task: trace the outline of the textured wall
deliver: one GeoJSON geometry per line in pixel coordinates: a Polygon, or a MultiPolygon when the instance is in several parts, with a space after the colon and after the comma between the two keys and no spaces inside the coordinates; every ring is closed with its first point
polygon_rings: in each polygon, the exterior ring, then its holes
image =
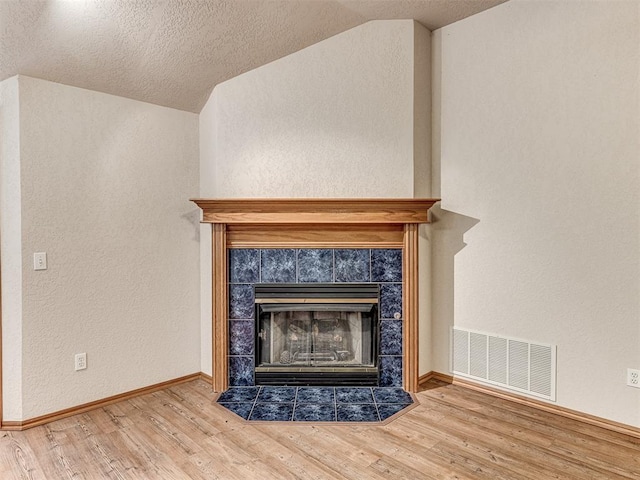
{"type": "MultiPolygon", "coordinates": [[[[22,357],[23,419],[33,417],[199,371],[198,211],[187,199],[195,195],[198,187],[198,115],[20,76],[22,219],[22,333],[22,357]],[[47,271],[33,271],[32,253],[40,250],[48,253],[49,267],[47,271]],[[74,353],[87,352],[88,369],[76,373],[73,367],[74,353]]],[[[13,359],[5,357],[5,369],[13,359]]],[[[7,415],[4,420],[20,420],[7,415]]]]}
{"type": "Polygon", "coordinates": [[[414,188],[413,165],[413,69],[414,21],[369,22],[368,23],[216,86],[202,117],[201,122],[213,124],[212,130],[201,132],[201,143],[211,144],[212,156],[202,158],[201,162],[212,164],[202,170],[210,175],[201,185],[201,195],[209,197],[412,197],[414,188]]]}
{"type": "Polygon", "coordinates": [[[20,181],[20,135],[19,92],[18,77],[13,77],[0,83],[0,245],[0,255],[2,263],[1,273],[2,301],[2,349],[4,364],[2,375],[2,390],[4,409],[0,408],[6,418],[21,418],[22,410],[21,400],[22,384],[21,374],[22,368],[21,348],[22,334],[22,269],[21,246],[21,204],[14,199],[19,199],[21,194],[20,181]]]}
{"type": "Polygon", "coordinates": [[[640,4],[636,2],[542,2],[512,1],[436,32],[434,39],[434,106],[434,168],[434,194],[443,196],[442,209],[436,213],[434,252],[434,369],[448,372],[449,327],[453,325],[558,345],[557,404],[640,427],[640,390],[625,386],[626,367],[640,368],[640,161],[640,105],[638,76],[640,68],[640,4]]]}

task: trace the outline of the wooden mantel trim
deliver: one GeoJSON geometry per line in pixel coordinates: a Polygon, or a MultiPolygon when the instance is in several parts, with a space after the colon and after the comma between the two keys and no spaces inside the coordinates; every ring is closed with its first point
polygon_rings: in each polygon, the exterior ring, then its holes
{"type": "Polygon", "coordinates": [[[203,222],[208,223],[239,224],[303,224],[307,223],[320,224],[390,224],[429,223],[428,210],[440,199],[410,199],[326,199],[303,198],[299,199],[190,199],[203,210],[203,222]]]}
{"type": "Polygon", "coordinates": [[[428,211],[439,199],[384,199],[192,199],[203,211],[203,222],[213,224],[212,280],[213,296],[212,320],[213,388],[219,392],[228,389],[227,347],[228,343],[227,263],[226,254],[228,248],[266,247],[271,248],[336,248],[355,247],[378,248],[401,247],[404,253],[403,268],[404,275],[403,300],[405,327],[403,387],[410,392],[418,391],[418,224],[429,222],[428,211]]]}
{"type": "Polygon", "coordinates": [[[403,257],[403,311],[404,323],[403,328],[404,332],[403,339],[403,370],[404,374],[403,387],[406,391],[414,393],[418,391],[418,384],[419,376],[418,371],[419,357],[419,311],[418,300],[419,296],[418,283],[418,224],[406,224],[404,234],[403,257]]]}

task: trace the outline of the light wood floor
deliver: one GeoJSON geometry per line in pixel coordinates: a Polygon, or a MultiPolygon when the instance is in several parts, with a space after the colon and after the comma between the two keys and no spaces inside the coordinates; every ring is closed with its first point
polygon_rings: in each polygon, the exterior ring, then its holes
{"type": "Polygon", "coordinates": [[[197,380],[22,432],[0,432],[0,479],[261,479],[552,479],[640,479],[640,440],[518,405],[460,387],[433,382],[418,397],[420,405],[385,425],[261,423],[247,423],[213,402],[214,396],[206,382],[197,380]]]}

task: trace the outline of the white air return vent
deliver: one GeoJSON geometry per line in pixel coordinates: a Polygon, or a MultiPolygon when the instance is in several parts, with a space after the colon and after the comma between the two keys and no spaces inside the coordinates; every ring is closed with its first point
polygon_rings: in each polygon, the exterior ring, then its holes
{"type": "Polygon", "coordinates": [[[546,399],[555,401],[556,347],[552,345],[534,343],[527,341],[453,327],[452,332],[452,373],[489,384],[546,399]]]}
{"type": "Polygon", "coordinates": [[[453,329],[453,341],[454,345],[453,352],[453,370],[460,373],[469,374],[469,333],[453,329]]]}

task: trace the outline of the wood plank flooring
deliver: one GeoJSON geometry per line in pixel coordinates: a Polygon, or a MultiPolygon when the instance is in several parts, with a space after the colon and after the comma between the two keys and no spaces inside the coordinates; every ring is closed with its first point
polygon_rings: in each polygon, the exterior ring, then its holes
{"type": "Polygon", "coordinates": [[[21,432],[0,432],[0,479],[164,479],[374,479],[528,479],[533,480],[556,479],[640,479],[640,439],[612,432],[460,387],[433,381],[418,395],[419,405],[385,425],[360,424],[248,423],[216,404],[210,386],[200,379],[21,432]]]}

